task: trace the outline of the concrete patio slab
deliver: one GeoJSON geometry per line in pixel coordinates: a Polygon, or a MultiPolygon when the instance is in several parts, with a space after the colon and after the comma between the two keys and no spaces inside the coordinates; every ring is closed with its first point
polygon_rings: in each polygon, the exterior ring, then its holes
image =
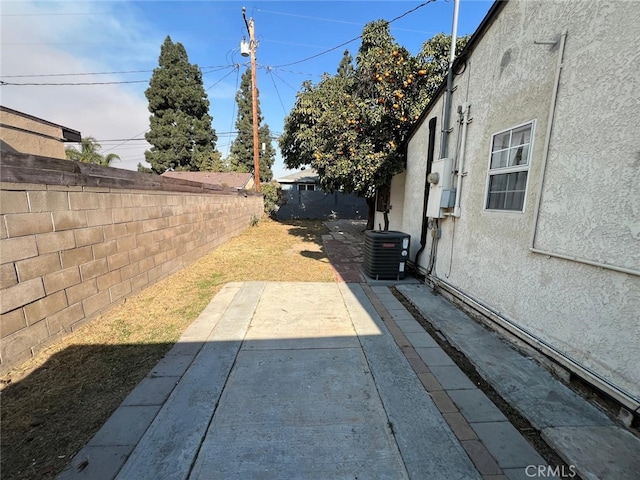
{"type": "Polygon", "coordinates": [[[551,446],[559,452],[566,462],[575,466],[575,471],[585,480],[591,480],[612,478],[619,479],[629,479],[638,478],[640,473],[640,442],[637,437],[617,426],[609,426],[571,427],[550,427],[543,430],[542,436],[551,446]]]}
{"type": "Polygon", "coordinates": [[[240,352],[190,478],[209,479],[213,471],[221,478],[342,478],[356,476],[364,478],[408,478],[399,452],[387,423],[383,407],[360,346],[352,348],[257,350],[240,352]]]}
{"type": "MultiPolygon", "coordinates": [[[[572,477],[576,472],[584,479],[637,479],[640,468],[640,439],[620,426],[604,412],[558,380],[540,364],[524,356],[498,335],[482,326],[440,296],[434,295],[428,286],[398,285],[397,289],[454,347],[463,353],[481,375],[505,400],[542,433],[542,437],[566,463],[559,476],[572,477]]],[[[510,479],[531,478],[521,466],[531,452],[523,444],[521,453],[505,450],[508,446],[495,433],[501,429],[511,430],[506,422],[496,430],[496,422],[470,423],[478,435],[499,460],[504,472],[510,479]],[[518,468],[511,466],[519,462],[518,468]]],[[[469,422],[490,418],[491,414],[475,404],[473,390],[447,390],[469,422]]],[[[434,376],[448,389],[455,385],[442,367],[433,367],[434,376]]],[[[546,469],[543,474],[548,478],[553,478],[553,469],[546,469]]]]}
{"type": "Polygon", "coordinates": [[[447,358],[427,332],[417,330],[399,302],[378,286],[375,293],[365,284],[328,283],[318,284],[249,282],[224,287],[181,340],[128,397],[103,430],[76,457],[59,478],[130,479],[305,478],[462,479],[498,478],[502,473],[518,475],[522,458],[535,459],[532,447],[515,431],[506,431],[507,422],[469,423],[469,420],[495,420],[488,406],[466,392],[478,390],[447,358]],[[392,306],[401,325],[405,321],[406,337],[384,305],[392,306]],[[149,413],[132,418],[133,408],[149,413]],[[512,446],[502,445],[504,434],[512,446]]]}
{"type": "Polygon", "coordinates": [[[473,320],[442,297],[434,294],[427,286],[401,285],[398,289],[434,326],[444,334],[449,342],[465,354],[478,371],[500,394],[505,400],[516,405],[527,420],[540,430],[548,426],[569,426],[608,425],[611,421],[602,411],[587,402],[574,392],[554,378],[544,367],[531,359],[525,357],[494,332],[489,331],[473,320]]]}
{"type": "Polygon", "coordinates": [[[411,368],[360,286],[340,284],[340,289],[373,375],[389,421],[407,469],[410,478],[435,478],[442,479],[457,478],[472,479],[481,477],[448,425],[431,399],[425,392],[418,378],[411,368]]]}

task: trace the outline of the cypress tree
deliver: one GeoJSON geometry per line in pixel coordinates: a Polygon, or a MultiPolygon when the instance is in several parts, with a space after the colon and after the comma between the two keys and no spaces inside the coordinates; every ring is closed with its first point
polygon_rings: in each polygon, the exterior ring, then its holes
{"type": "MultiPolygon", "coordinates": [[[[236,100],[238,107],[238,112],[235,126],[238,133],[232,144],[230,154],[230,166],[231,170],[242,172],[253,172],[254,168],[253,143],[253,121],[251,79],[251,73],[249,69],[242,75],[240,88],[236,95],[236,100]]],[[[270,129],[267,124],[262,124],[263,119],[258,99],[258,128],[260,156],[260,182],[269,182],[273,176],[271,168],[275,159],[275,150],[272,145],[270,129]],[[261,146],[265,145],[264,152],[261,146]]]]}
{"type": "Polygon", "coordinates": [[[153,147],[145,152],[145,157],[155,173],[162,173],[169,169],[188,171],[209,170],[219,160],[220,154],[215,149],[217,137],[212,126],[212,117],[208,114],[210,104],[203,86],[202,73],[198,66],[190,63],[184,46],[180,43],[173,43],[168,35],[161,48],[158,67],[153,71],[149,88],[144,92],[149,102],[148,108],[150,112],[150,130],[144,136],[153,147]]]}
{"type": "Polygon", "coordinates": [[[337,72],[338,76],[345,78],[351,76],[354,72],[353,59],[348,49],[343,52],[343,57],[338,68],[337,72]]]}

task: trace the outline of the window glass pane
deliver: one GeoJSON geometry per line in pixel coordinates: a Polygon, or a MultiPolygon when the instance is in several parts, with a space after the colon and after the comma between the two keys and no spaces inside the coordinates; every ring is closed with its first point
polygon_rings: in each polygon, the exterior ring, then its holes
{"type": "Polygon", "coordinates": [[[506,167],[507,165],[509,150],[502,150],[504,151],[497,152],[492,154],[491,165],[491,169],[506,167]]]}
{"type": "Polygon", "coordinates": [[[506,190],[507,182],[507,175],[494,175],[490,177],[489,192],[498,192],[506,190]]]}
{"type": "Polygon", "coordinates": [[[516,178],[516,174],[507,174],[506,176],[505,174],[506,180],[506,186],[505,190],[508,191],[513,191],[515,188],[516,178]]]}
{"type": "Polygon", "coordinates": [[[505,194],[505,202],[504,209],[509,210],[521,211],[523,206],[524,198],[524,192],[509,192],[505,194]]]}
{"type": "Polygon", "coordinates": [[[494,136],[492,151],[494,151],[508,148],[509,146],[510,135],[510,131],[500,134],[494,136]]]}
{"type": "Polygon", "coordinates": [[[516,184],[515,189],[519,191],[524,191],[526,187],[527,176],[527,172],[519,172],[517,173],[516,184]]]}
{"type": "Polygon", "coordinates": [[[524,203],[525,193],[524,191],[520,192],[516,192],[514,193],[513,202],[514,210],[517,210],[522,211],[524,203]]]}
{"type": "Polygon", "coordinates": [[[528,124],[502,133],[497,134],[492,137],[492,148],[489,175],[489,182],[486,201],[486,208],[491,209],[515,211],[522,211],[524,203],[527,185],[528,167],[530,163],[530,144],[532,140],[533,123],[528,124]],[[503,171],[511,167],[519,167],[512,170],[526,170],[507,173],[496,174],[496,170],[503,171]]]}
{"type": "Polygon", "coordinates": [[[511,210],[521,211],[523,207],[527,176],[527,172],[517,172],[508,174],[494,175],[490,176],[489,185],[489,189],[486,208],[490,209],[511,210]]]}
{"type": "Polygon", "coordinates": [[[505,193],[490,193],[489,196],[487,206],[488,209],[503,209],[504,201],[505,197],[505,193]]]}
{"type": "Polygon", "coordinates": [[[511,192],[509,192],[505,194],[505,201],[504,208],[507,210],[513,210],[512,203],[513,205],[513,193],[511,192]]]}
{"type": "Polygon", "coordinates": [[[528,164],[528,153],[529,145],[522,145],[509,150],[509,166],[525,165],[528,164]]]}
{"type": "Polygon", "coordinates": [[[518,128],[513,130],[513,133],[511,143],[512,147],[516,146],[530,143],[531,131],[531,124],[518,128]]]}

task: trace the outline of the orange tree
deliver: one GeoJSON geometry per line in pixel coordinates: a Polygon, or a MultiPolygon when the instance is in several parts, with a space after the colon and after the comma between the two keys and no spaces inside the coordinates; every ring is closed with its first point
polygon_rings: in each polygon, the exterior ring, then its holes
{"type": "Polygon", "coordinates": [[[297,96],[296,104],[285,120],[284,132],[280,139],[280,145],[286,167],[291,168],[309,165],[318,171],[321,184],[327,190],[354,193],[366,199],[369,207],[369,219],[367,228],[373,228],[374,202],[375,190],[390,183],[392,177],[404,169],[404,156],[399,147],[431,97],[446,73],[446,56],[443,71],[441,55],[448,55],[448,48],[444,45],[448,37],[443,34],[425,43],[421,52],[415,57],[405,48],[397,44],[389,31],[389,23],[381,20],[367,24],[362,32],[362,42],[353,69],[351,56],[346,51],[336,75],[325,75],[316,86],[307,81],[297,96]]]}

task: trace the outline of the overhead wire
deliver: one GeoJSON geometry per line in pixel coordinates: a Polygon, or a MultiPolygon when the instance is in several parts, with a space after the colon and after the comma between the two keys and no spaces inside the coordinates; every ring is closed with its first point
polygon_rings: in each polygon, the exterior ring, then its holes
{"type": "MultiPolygon", "coordinates": [[[[233,104],[233,108],[231,118],[231,124],[230,131],[233,131],[233,128],[235,119],[236,101],[234,101],[233,104]]],[[[237,95],[239,82],[240,72],[239,74],[240,70],[238,67],[236,74],[236,80],[235,91],[237,95]]],[[[231,142],[227,145],[227,157],[229,156],[230,152],[231,142]]],[[[219,136],[222,134],[216,134],[219,136]]]]}
{"type": "Polygon", "coordinates": [[[19,83],[13,82],[7,82],[0,80],[0,86],[84,86],[105,85],[128,84],[144,83],[148,83],[149,80],[116,81],[100,82],[68,82],[58,83],[46,82],[42,83],[34,82],[19,83]]]}
{"type": "Polygon", "coordinates": [[[128,71],[102,72],[75,73],[68,73],[46,74],[33,74],[11,75],[0,75],[1,78],[29,78],[50,77],[73,76],[81,76],[102,75],[119,74],[142,73],[146,73],[154,71],[152,70],[130,70],[128,71]]]}
{"type": "Polygon", "coordinates": [[[295,91],[297,91],[297,89],[296,88],[292,86],[281,77],[272,69],[272,74],[278,78],[279,80],[290,88],[295,91]]]}
{"type": "MultiPolygon", "coordinates": [[[[299,64],[313,59],[331,52],[336,50],[362,38],[362,35],[359,35],[356,37],[324,51],[306,58],[297,61],[275,66],[276,68],[289,66],[299,64]]],[[[406,16],[431,3],[435,2],[435,0],[428,0],[392,19],[387,22],[390,24],[406,16]]]]}
{"type": "MultiPolygon", "coordinates": [[[[52,77],[75,76],[114,75],[121,74],[144,73],[151,73],[155,70],[128,70],[126,71],[96,72],[86,72],[64,73],[40,74],[31,74],[9,75],[0,75],[0,78],[31,78],[52,77]]],[[[209,74],[229,67],[234,66],[234,64],[229,64],[225,65],[220,65],[200,67],[203,75],[209,74]]]]}
{"type": "Polygon", "coordinates": [[[231,66],[231,70],[225,75],[220,79],[205,90],[206,91],[208,91],[220,83],[231,74],[232,74],[234,70],[239,70],[239,64],[235,64],[231,66]]]}
{"type": "MultiPolygon", "coordinates": [[[[131,139],[123,139],[123,141],[117,145],[114,146],[108,149],[103,153],[106,153],[112,151],[117,148],[129,142],[129,141],[138,140],[144,140],[137,138],[144,134],[151,129],[148,128],[137,134],[131,139]]],[[[100,143],[99,140],[98,143],[100,143]]]]}
{"type": "Polygon", "coordinates": [[[271,79],[272,82],[278,98],[282,107],[283,111],[286,117],[287,113],[285,107],[278,89],[275,83],[274,76],[271,68],[267,67],[267,73],[271,79]]]}
{"type": "MultiPolygon", "coordinates": [[[[322,21],[326,22],[360,26],[364,26],[364,24],[360,22],[354,22],[343,20],[311,16],[290,13],[259,9],[257,11],[265,13],[302,18],[306,19],[322,21]]],[[[434,34],[438,32],[433,32],[418,30],[400,28],[396,28],[397,31],[402,31],[418,33],[429,34],[434,34]]]]}

